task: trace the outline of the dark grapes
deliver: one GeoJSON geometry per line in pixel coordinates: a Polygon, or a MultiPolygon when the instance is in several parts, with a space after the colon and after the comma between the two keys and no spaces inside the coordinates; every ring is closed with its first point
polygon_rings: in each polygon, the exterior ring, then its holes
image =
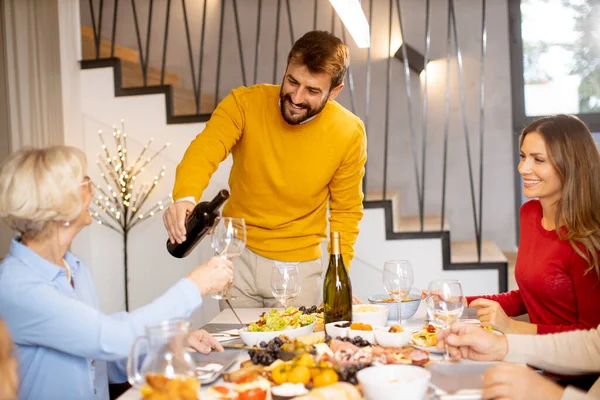
{"type": "Polygon", "coordinates": [[[267,342],[260,342],[259,347],[255,347],[255,348],[248,351],[249,356],[253,364],[261,364],[267,366],[273,363],[277,358],[283,344],[289,342],[288,339],[284,340],[279,337],[277,337],[267,342]]]}
{"type": "Polygon", "coordinates": [[[358,381],[356,377],[357,372],[366,367],[366,365],[360,363],[356,365],[350,365],[337,372],[340,381],[347,382],[354,385],[358,384],[358,381]]]}
{"type": "Polygon", "coordinates": [[[300,311],[304,314],[309,314],[322,313],[324,312],[324,308],[323,307],[319,308],[317,306],[313,305],[313,306],[307,308],[306,306],[301,306],[297,309],[300,311]]]}

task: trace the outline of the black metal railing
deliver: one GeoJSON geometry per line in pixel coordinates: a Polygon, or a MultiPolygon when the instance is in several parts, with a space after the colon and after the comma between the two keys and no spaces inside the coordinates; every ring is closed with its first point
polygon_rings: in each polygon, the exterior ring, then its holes
{"type": "MultiPolygon", "coordinates": [[[[95,60],[107,57],[100,52],[103,38],[110,38],[110,57],[115,58],[115,47],[121,44],[117,35],[124,27],[133,24],[144,87],[165,85],[165,76],[170,55],[169,40],[175,29],[183,28],[185,41],[176,45],[185,48],[187,61],[189,74],[189,82],[193,96],[195,115],[206,120],[212,110],[202,109],[202,94],[208,92],[208,82],[214,84],[214,108],[221,98],[225,41],[226,17],[232,17],[236,43],[228,43],[236,47],[240,75],[236,84],[247,85],[248,52],[253,53],[251,83],[260,83],[260,70],[269,63],[261,62],[269,22],[274,22],[273,35],[271,83],[279,83],[280,76],[278,72],[287,55],[280,52],[280,39],[284,35],[286,22],[291,45],[299,34],[298,21],[292,8],[300,7],[299,3],[285,0],[285,16],[281,15],[284,7],[281,0],[256,0],[256,19],[247,17],[240,21],[240,4],[247,8],[249,2],[240,3],[236,0],[221,0],[217,3],[219,16],[212,19],[208,17],[207,0],[163,0],[158,7],[153,0],[143,2],[113,0],[112,9],[102,0],[89,0],[89,10],[82,9],[82,21],[92,25],[95,60]],[[160,81],[150,84],[147,73],[151,65],[151,52],[160,52],[160,81]],[[207,43],[210,37],[207,23],[217,20],[219,25],[211,32],[218,32],[216,52],[207,43]],[[244,21],[256,22],[252,35],[244,35],[242,25],[244,21]],[[192,27],[199,27],[198,40],[198,51],[194,52],[192,27]],[[214,79],[206,79],[206,69],[214,60],[214,79]],[[181,12],[183,23],[174,25],[172,20],[175,11],[181,12]],[[275,12],[275,21],[265,21],[265,9],[275,12]],[[112,11],[112,21],[108,27],[103,22],[106,13],[112,11]],[[140,4],[147,8],[146,20],[141,19],[140,4]],[[202,10],[192,17],[189,9],[190,5],[202,10]],[[253,46],[244,45],[245,37],[253,37],[253,46]],[[121,18],[126,11],[132,14],[131,21],[121,18]],[[158,28],[152,23],[156,20],[165,22],[158,28]]],[[[426,191],[427,183],[428,138],[431,134],[428,125],[428,72],[426,67],[422,74],[422,98],[412,92],[411,85],[415,77],[406,61],[403,66],[403,80],[392,80],[394,59],[392,45],[394,33],[393,24],[398,21],[401,38],[405,39],[409,8],[400,0],[391,0],[387,3],[363,0],[362,5],[371,27],[373,26],[374,4],[386,4],[388,25],[387,35],[375,39],[389,41],[389,54],[386,60],[386,73],[379,78],[385,78],[385,120],[382,132],[372,132],[372,56],[370,48],[366,50],[354,49],[360,55],[349,70],[346,79],[349,95],[349,107],[352,112],[362,117],[369,137],[375,135],[383,140],[382,193],[382,199],[388,199],[390,139],[392,135],[405,134],[399,129],[392,129],[391,119],[397,112],[393,110],[392,95],[403,84],[414,180],[416,201],[421,233],[425,228],[426,191]],[[364,66],[364,91],[355,84],[354,69],[358,66],[364,66]],[[413,107],[421,105],[421,124],[418,132],[413,107]],[[361,115],[357,102],[359,93],[364,101],[364,110],[361,115]]],[[[479,143],[478,194],[475,185],[475,174],[470,141],[471,135],[467,121],[468,112],[465,96],[464,69],[454,0],[447,0],[446,39],[446,77],[442,148],[441,221],[439,232],[447,230],[444,223],[447,213],[447,175],[450,123],[450,66],[455,56],[458,72],[458,87],[468,174],[469,192],[478,257],[481,261],[483,210],[483,187],[486,56],[487,52],[486,1],[481,0],[481,36],[479,110],[479,143]]],[[[348,34],[327,0],[306,0],[311,4],[300,15],[312,14],[312,29],[328,29],[337,34],[346,42],[348,34]]],[[[424,65],[431,61],[431,0],[426,0],[425,6],[424,65]]],[[[372,186],[373,171],[369,170],[364,176],[363,185],[365,194],[372,186]]],[[[401,46],[403,60],[408,60],[407,46],[401,46]]],[[[380,156],[370,151],[370,158],[380,156]]]]}

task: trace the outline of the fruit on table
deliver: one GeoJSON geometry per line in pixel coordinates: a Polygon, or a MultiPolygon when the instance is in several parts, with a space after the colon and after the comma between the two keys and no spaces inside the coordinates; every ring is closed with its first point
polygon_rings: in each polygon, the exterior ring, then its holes
{"type": "Polygon", "coordinates": [[[281,364],[275,367],[271,372],[271,377],[274,382],[279,385],[287,382],[288,380],[288,373],[290,369],[290,365],[286,363],[281,363],[281,364]]]}
{"type": "Polygon", "coordinates": [[[314,387],[318,388],[328,386],[338,382],[338,376],[336,372],[333,368],[325,368],[321,369],[319,373],[313,377],[313,383],[314,387]]]}
{"type": "Polygon", "coordinates": [[[301,365],[297,365],[292,368],[287,375],[288,382],[293,383],[300,383],[306,385],[310,383],[311,379],[311,375],[309,367],[301,365]]]}

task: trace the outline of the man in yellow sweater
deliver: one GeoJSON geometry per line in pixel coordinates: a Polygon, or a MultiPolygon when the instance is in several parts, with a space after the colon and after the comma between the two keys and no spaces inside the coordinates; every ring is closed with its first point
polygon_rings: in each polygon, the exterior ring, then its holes
{"type": "Polygon", "coordinates": [[[235,275],[232,293],[239,297],[235,304],[241,307],[274,307],[278,305],[271,292],[270,277],[273,266],[298,265],[302,284],[301,292],[293,304],[307,306],[318,304],[322,290],[320,280],[322,271],[320,243],[327,238],[327,211],[329,206],[331,231],[341,231],[345,264],[349,267],[363,212],[362,181],[366,159],[366,137],[363,124],[359,118],[334,101],[344,86],[343,82],[349,63],[349,49],[334,35],[320,30],[307,33],[295,43],[289,54],[287,67],[281,86],[262,84],[234,89],[215,109],[203,132],[191,143],[177,169],[173,197],[177,201],[166,210],[163,219],[171,241],[180,243],[186,240],[185,218],[202,195],[218,165],[232,153],[233,163],[229,179],[231,197],[224,207],[223,216],[245,218],[247,230],[247,246],[242,256],[234,260],[235,275]]]}

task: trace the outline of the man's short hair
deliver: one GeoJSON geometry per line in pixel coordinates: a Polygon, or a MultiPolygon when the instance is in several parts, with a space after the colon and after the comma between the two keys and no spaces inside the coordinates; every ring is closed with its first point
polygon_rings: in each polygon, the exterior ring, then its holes
{"type": "Polygon", "coordinates": [[[292,62],[306,66],[311,73],[328,73],[331,77],[331,85],[330,89],[339,86],[343,81],[350,62],[349,51],[347,46],[336,36],[326,31],[310,31],[305,34],[295,42],[288,56],[288,64],[292,62]]]}

